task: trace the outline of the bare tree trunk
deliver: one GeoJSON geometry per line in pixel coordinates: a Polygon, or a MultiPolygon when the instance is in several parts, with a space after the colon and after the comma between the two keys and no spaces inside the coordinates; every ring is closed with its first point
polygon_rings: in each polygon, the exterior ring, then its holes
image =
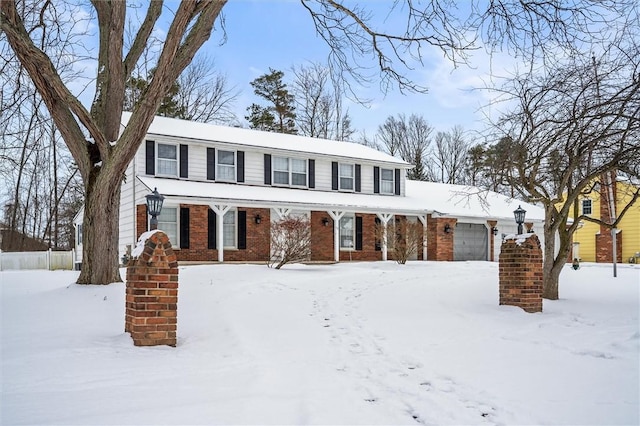
{"type": "Polygon", "coordinates": [[[85,192],[85,199],[83,225],[83,261],[81,273],[78,279],[77,284],[106,284],[122,281],[119,271],[118,248],[119,227],[120,181],[116,184],[94,184],[92,188],[87,188],[85,192]]]}

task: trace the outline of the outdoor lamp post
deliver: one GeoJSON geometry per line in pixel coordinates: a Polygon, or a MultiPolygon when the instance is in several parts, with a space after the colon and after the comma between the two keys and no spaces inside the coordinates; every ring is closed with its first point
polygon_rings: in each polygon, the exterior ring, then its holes
{"type": "Polygon", "coordinates": [[[157,217],[160,213],[162,209],[163,201],[165,197],[157,192],[157,188],[154,188],[154,191],[150,194],[146,195],[147,213],[151,216],[150,225],[150,230],[154,230],[157,229],[158,222],[157,217]]]}
{"type": "Polygon", "coordinates": [[[520,205],[514,212],[514,214],[515,220],[518,225],[518,234],[523,234],[523,225],[525,220],[526,210],[522,209],[520,205]]]}

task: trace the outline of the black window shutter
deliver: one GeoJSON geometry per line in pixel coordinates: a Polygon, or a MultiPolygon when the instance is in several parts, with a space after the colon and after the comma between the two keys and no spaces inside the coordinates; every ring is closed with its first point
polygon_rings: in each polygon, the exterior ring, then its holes
{"type": "Polygon", "coordinates": [[[181,207],[180,210],[180,248],[185,248],[185,249],[189,248],[189,236],[190,232],[189,231],[189,208],[181,207]]]}
{"type": "Polygon", "coordinates": [[[400,177],[401,172],[400,169],[395,169],[395,195],[400,195],[401,192],[400,177]]]}
{"type": "Polygon", "coordinates": [[[356,228],[355,239],[356,237],[355,245],[355,249],[358,250],[362,250],[363,240],[363,218],[359,216],[356,216],[355,221],[356,228]]]}
{"type": "Polygon", "coordinates": [[[146,175],[155,175],[155,141],[146,140],[146,175]]]}
{"type": "Polygon", "coordinates": [[[308,162],[308,187],[311,188],[315,188],[315,160],[313,159],[309,159],[308,162]]]}
{"type": "Polygon", "coordinates": [[[271,155],[269,154],[264,154],[264,181],[265,185],[271,185],[271,155]]]}
{"type": "Polygon", "coordinates": [[[374,166],[374,174],[373,178],[374,182],[374,193],[379,193],[380,191],[380,169],[378,166],[374,166]]]}
{"type": "MultiPolygon", "coordinates": [[[[380,239],[376,238],[375,243],[375,250],[377,251],[381,251],[381,243],[380,239]]],[[[380,229],[381,224],[381,220],[377,217],[376,216],[375,221],[376,231],[380,229]]]]}
{"type": "Polygon", "coordinates": [[[207,180],[215,180],[215,148],[207,148],[207,156],[206,160],[207,166],[207,180]]]}
{"type": "Polygon", "coordinates": [[[355,191],[357,192],[361,192],[361,165],[356,163],[355,168],[355,191]]]}
{"type": "Polygon", "coordinates": [[[238,249],[246,249],[246,211],[238,211],[238,249]]]}
{"type": "Polygon", "coordinates": [[[338,190],[338,163],[336,162],[332,162],[332,189],[334,190],[338,190]]]}
{"type": "Polygon", "coordinates": [[[216,249],[216,213],[212,209],[208,209],[208,249],[216,249]]]}
{"type": "Polygon", "coordinates": [[[237,182],[242,183],[243,183],[245,179],[244,172],[244,151],[237,151],[237,182]]]}
{"type": "Polygon", "coordinates": [[[188,178],[188,145],[182,144],[180,146],[180,169],[179,173],[181,178],[188,178]]]}

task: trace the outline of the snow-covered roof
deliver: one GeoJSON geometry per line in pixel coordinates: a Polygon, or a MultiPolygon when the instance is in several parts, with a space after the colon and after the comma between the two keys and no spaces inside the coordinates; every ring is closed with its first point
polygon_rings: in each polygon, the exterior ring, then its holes
{"type": "Polygon", "coordinates": [[[508,197],[492,191],[488,191],[472,186],[446,184],[431,182],[414,181],[406,180],[406,194],[424,207],[445,216],[479,218],[484,218],[514,220],[513,211],[519,206],[526,210],[526,221],[544,221],[544,209],[538,206],[508,197]]]}
{"type": "Polygon", "coordinates": [[[324,209],[332,208],[363,212],[385,212],[403,214],[427,214],[434,213],[442,216],[472,218],[484,218],[513,220],[513,212],[520,204],[527,212],[527,221],[540,221],[544,219],[544,211],[539,207],[503,196],[494,192],[486,191],[473,187],[425,182],[406,181],[406,197],[387,196],[376,194],[348,193],[231,184],[221,183],[189,181],[174,179],[139,176],[138,179],[152,191],[155,187],[163,196],[184,199],[190,198],[202,201],[213,200],[217,202],[242,203],[277,207],[277,205],[324,209]]]}
{"type": "Polygon", "coordinates": [[[348,193],[273,187],[242,185],[224,183],[204,182],[152,177],[139,176],[138,179],[151,190],[157,188],[158,192],[166,197],[185,198],[192,198],[203,201],[212,200],[218,202],[241,203],[276,207],[281,206],[297,206],[301,208],[316,208],[324,210],[329,208],[365,212],[389,212],[394,213],[407,212],[407,214],[426,214],[430,212],[426,207],[409,197],[383,196],[376,194],[348,193]]]}
{"type": "MultiPolygon", "coordinates": [[[[301,152],[318,155],[355,159],[393,164],[397,167],[408,168],[414,167],[411,164],[385,153],[360,144],[300,136],[209,124],[164,117],[156,116],[153,121],[147,133],[151,135],[158,135],[191,139],[205,142],[218,142],[270,150],[279,150],[293,152],[301,152]]],[[[126,126],[131,116],[130,112],[123,112],[122,117],[122,127],[126,126]]]]}

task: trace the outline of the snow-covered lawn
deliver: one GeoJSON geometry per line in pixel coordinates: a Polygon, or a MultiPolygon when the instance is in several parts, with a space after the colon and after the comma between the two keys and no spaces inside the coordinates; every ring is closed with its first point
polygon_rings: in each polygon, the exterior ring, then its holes
{"type": "Polygon", "coordinates": [[[32,424],[464,424],[639,424],[640,353],[639,307],[640,267],[620,266],[617,279],[612,278],[611,267],[585,263],[578,272],[568,268],[561,274],[561,301],[545,301],[543,314],[528,314],[517,308],[498,305],[498,263],[478,262],[456,263],[413,262],[403,266],[387,262],[310,266],[289,266],[279,272],[260,265],[220,265],[180,267],[177,347],[136,348],[124,331],[124,285],[77,286],[74,272],[0,272],[2,365],[1,424],[32,424]]]}

